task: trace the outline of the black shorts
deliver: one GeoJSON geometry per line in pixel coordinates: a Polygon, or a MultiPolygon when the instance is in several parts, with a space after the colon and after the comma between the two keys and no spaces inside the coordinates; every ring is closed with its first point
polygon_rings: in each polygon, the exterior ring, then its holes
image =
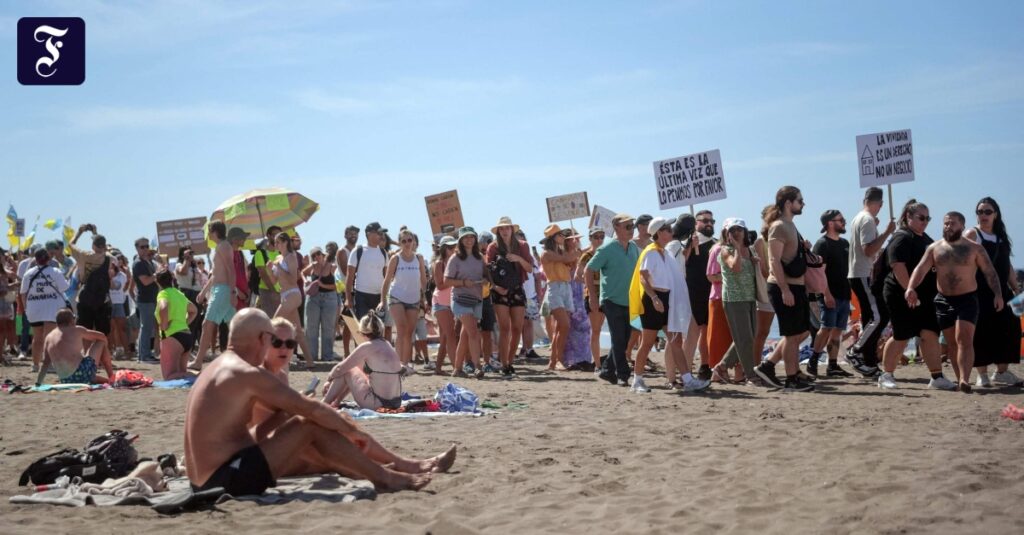
{"type": "Polygon", "coordinates": [[[691,309],[691,316],[698,326],[707,326],[709,322],[709,305],[710,287],[705,291],[701,291],[701,289],[691,286],[689,294],[691,309]]]}
{"type": "Polygon", "coordinates": [[[781,289],[776,283],[768,283],[768,292],[770,300],[778,319],[780,335],[784,337],[800,335],[811,330],[810,317],[810,308],[805,286],[790,284],[789,289],[793,295],[794,301],[793,306],[784,306],[781,289]]]}
{"type": "Polygon", "coordinates": [[[262,494],[267,488],[277,486],[262,450],[257,445],[253,445],[239,451],[220,466],[200,488],[192,484],[193,491],[202,491],[220,487],[224,489],[225,493],[235,496],[258,495],[262,494]]]}
{"type": "MultiPolygon", "coordinates": [[[[171,335],[170,334],[170,338],[176,339],[185,351],[190,351],[194,344],[195,340],[190,331],[185,331],[180,331],[171,335]]],[[[167,338],[166,336],[163,338],[167,338]]]]}
{"type": "Polygon", "coordinates": [[[927,297],[920,299],[920,304],[914,308],[910,308],[906,303],[902,287],[895,288],[887,284],[882,292],[886,307],[889,311],[894,341],[904,341],[919,336],[922,330],[928,330],[936,333],[940,331],[936,315],[934,302],[927,297]]]}
{"type": "Polygon", "coordinates": [[[955,327],[957,321],[965,321],[976,325],[979,317],[979,305],[976,291],[955,296],[945,296],[940,293],[934,299],[934,306],[938,325],[940,330],[944,330],[955,327]]]}
{"type": "Polygon", "coordinates": [[[642,303],[643,313],[640,314],[640,322],[644,330],[661,330],[667,327],[668,322],[669,302],[670,291],[654,291],[663,306],[663,311],[659,312],[656,310],[650,297],[645,292],[642,298],[642,303]]]}
{"type": "Polygon", "coordinates": [[[502,295],[492,290],[490,294],[490,299],[493,305],[504,306],[511,308],[516,307],[526,307],[526,297],[522,286],[509,291],[508,291],[506,295],[502,295]]]}
{"type": "Polygon", "coordinates": [[[479,327],[482,332],[491,332],[494,330],[494,326],[496,322],[496,318],[492,302],[492,298],[496,294],[492,293],[491,296],[482,300],[482,314],[479,323],[479,327]]]}

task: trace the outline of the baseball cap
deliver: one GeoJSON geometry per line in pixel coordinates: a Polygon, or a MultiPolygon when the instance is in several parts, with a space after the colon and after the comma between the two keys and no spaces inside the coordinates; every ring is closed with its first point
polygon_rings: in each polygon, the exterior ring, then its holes
{"type": "Polygon", "coordinates": [[[675,222],[675,218],[669,219],[660,216],[651,218],[648,224],[648,232],[653,235],[663,228],[668,228],[670,229],[675,222]]]}
{"type": "Polygon", "coordinates": [[[231,227],[227,233],[226,239],[230,241],[230,240],[241,239],[247,239],[250,234],[239,227],[231,227]]]}
{"type": "Polygon", "coordinates": [[[740,227],[744,229],[748,228],[745,221],[740,218],[727,218],[723,223],[723,228],[728,230],[734,227],[740,227]]]}
{"type": "Polygon", "coordinates": [[[821,232],[824,233],[827,231],[828,223],[830,221],[841,214],[840,210],[829,209],[822,214],[820,219],[822,226],[821,232]]]}
{"type": "Polygon", "coordinates": [[[595,226],[590,228],[588,232],[588,236],[593,236],[594,234],[601,233],[605,233],[605,228],[595,226]]]}
{"type": "Polygon", "coordinates": [[[648,224],[654,219],[652,215],[646,214],[642,214],[636,218],[636,225],[648,224]]]}
{"type": "Polygon", "coordinates": [[[365,227],[365,232],[372,232],[387,233],[388,231],[387,229],[382,227],[379,222],[372,222],[365,227]]]}
{"type": "Polygon", "coordinates": [[[616,225],[626,222],[635,220],[635,218],[630,215],[624,213],[620,213],[615,215],[612,219],[613,224],[616,225]]]}

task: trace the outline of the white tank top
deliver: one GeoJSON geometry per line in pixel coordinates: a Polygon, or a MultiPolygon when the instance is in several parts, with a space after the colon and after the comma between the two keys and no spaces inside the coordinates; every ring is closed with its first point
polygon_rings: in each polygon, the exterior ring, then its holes
{"type": "Polygon", "coordinates": [[[422,288],[420,284],[420,262],[418,256],[414,256],[411,261],[406,261],[398,254],[398,261],[395,274],[390,289],[390,297],[407,304],[415,304],[420,302],[422,292],[422,288]]]}

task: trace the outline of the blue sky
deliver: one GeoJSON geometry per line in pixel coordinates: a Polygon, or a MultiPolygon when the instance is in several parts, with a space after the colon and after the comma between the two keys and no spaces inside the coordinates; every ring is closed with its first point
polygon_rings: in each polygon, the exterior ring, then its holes
{"type": "MultiPolygon", "coordinates": [[[[224,198],[249,189],[274,185],[295,188],[321,203],[321,211],[301,229],[306,246],[341,239],[344,226],[378,220],[393,230],[405,223],[423,236],[430,234],[423,196],[458,188],[468,224],[490,228],[500,215],[510,215],[534,239],[547,223],[544,197],[585,190],[594,202],[618,211],[674,216],[681,211],[658,212],[651,161],[720,148],[729,198],[707,204],[720,222],[728,215],[754,220],[783,184],[800,186],[809,205],[798,223],[806,236],[818,236],[818,215],[827,208],[841,208],[849,218],[860,207],[855,135],[905,128],[913,130],[917,182],[895,186],[897,205],[912,195],[929,204],[934,215],[956,208],[972,216],[975,200],[990,194],[1002,203],[1012,236],[1024,247],[1024,195],[1019,186],[1024,157],[1024,6],[1018,2],[531,2],[414,1],[268,2],[83,2],[6,2],[0,7],[1,59],[7,65],[0,125],[3,189],[23,218],[72,216],[75,222],[93,221],[114,244],[127,247],[136,236],[155,236],[155,221],[209,214],[224,198]],[[22,87],[15,78],[15,26],[22,16],[80,16],[87,24],[87,80],[78,87],[22,87]]],[[[40,227],[39,239],[53,235],[40,227]]]]}

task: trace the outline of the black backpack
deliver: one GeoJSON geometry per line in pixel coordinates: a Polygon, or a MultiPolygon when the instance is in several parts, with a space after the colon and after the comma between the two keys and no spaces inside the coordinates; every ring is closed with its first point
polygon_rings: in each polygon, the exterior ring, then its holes
{"type": "MultiPolygon", "coordinates": [[[[891,238],[878,254],[872,265],[872,269],[870,279],[870,287],[873,293],[881,293],[886,279],[892,270],[888,260],[888,249],[893,240],[891,238]]],[[[897,231],[901,233],[902,229],[897,231]]]]}
{"type": "Polygon", "coordinates": [[[261,280],[259,271],[255,264],[256,256],[258,254],[262,254],[265,267],[269,259],[266,251],[261,248],[257,248],[253,253],[252,259],[247,267],[248,281],[248,287],[250,296],[258,295],[259,287],[261,280]]]}
{"type": "Polygon", "coordinates": [[[99,483],[109,478],[121,477],[129,473],[138,463],[138,454],[131,442],[137,437],[129,437],[125,431],[114,430],[92,440],[87,445],[84,452],[74,449],[65,449],[46,456],[32,463],[20,476],[18,485],[26,485],[31,481],[35,485],[52,484],[60,476],[79,477],[85,482],[99,483]]]}
{"type": "Polygon", "coordinates": [[[99,308],[109,301],[109,294],[111,285],[111,281],[109,273],[110,261],[110,256],[105,256],[104,263],[92,271],[83,283],[82,288],[78,296],[78,302],[92,308],[99,308]]]}

